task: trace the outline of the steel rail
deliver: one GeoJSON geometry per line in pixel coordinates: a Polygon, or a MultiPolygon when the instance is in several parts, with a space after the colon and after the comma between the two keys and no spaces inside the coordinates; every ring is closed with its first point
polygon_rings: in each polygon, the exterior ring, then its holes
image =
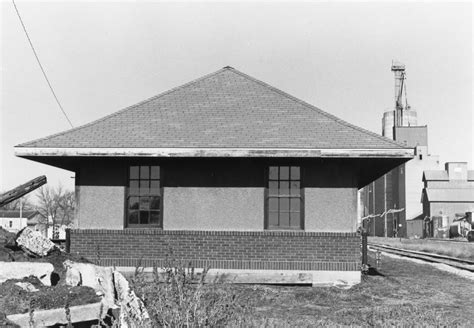
{"type": "Polygon", "coordinates": [[[443,255],[403,249],[384,245],[369,243],[368,246],[373,249],[406,257],[411,258],[423,260],[428,262],[444,264],[460,269],[469,271],[474,273],[474,261],[469,260],[465,259],[461,259],[443,255]]]}

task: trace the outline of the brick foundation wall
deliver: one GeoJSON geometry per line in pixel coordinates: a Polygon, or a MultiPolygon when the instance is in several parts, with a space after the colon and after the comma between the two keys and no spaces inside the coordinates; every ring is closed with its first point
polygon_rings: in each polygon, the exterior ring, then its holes
{"type": "Polygon", "coordinates": [[[208,267],[216,269],[294,270],[356,271],[360,269],[360,236],[356,233],[265,231],[171,231],[155,229],[127,229],[123,230],[75,229],[70,232],[70,253],[81,255],[96,263],[109,266],[156,266],[161,267],[165,265],[167,256],[171,253],[170,257],[190,264],[194,267],[208,267]]]}

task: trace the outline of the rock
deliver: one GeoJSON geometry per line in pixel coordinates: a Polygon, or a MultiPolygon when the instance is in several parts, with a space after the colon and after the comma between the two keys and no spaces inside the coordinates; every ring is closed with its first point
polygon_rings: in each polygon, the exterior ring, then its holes
{"type": "Polygon", "coordinates": [[[35,231],[28,227],[25,227],[19,234],[16,240],[17,245],[21,248],[26,252],[32,255],[41,257],[45,256],[56,247],[54,243],[49,240],[49,239],[44,237],[41,233],[35,231]]]}
{"type": "Polygon", "coordinates": [[[35,292],[39,290],[32,284],[28,282],[18,282],[14,284],[29,292],[35,292]]]}
{"type": "Polygon", "coordinates": [[[119,271],[114,271],[113,273],[115,289],[117,293],[117,300],[120,306],[119,327],[126,328],[151,327],[149,315],[141,299],[137,297],[135,293],[130,289],[129,284],[125,277],[119,271]]]}
{"type": "Polygon", "coordinates": [[[47,286],[51,286],[51,275],[54,270],[54,266],[50,263],[38,262],[0,262],[0,283],[1,283],[9,279],[21,279],[28,276],[32,275],[38,278],[43,284],[47,286]]]}
{"type": "Polygon", "coordinates": [[[68,260],[65,260],[63,264],[66,269],[66,276],[70,275],[71,279],[70,282],[74,285],[77,281],[77,272],[80,276],[80,285],[85,286],[89,286],[95,290],[103,293],[105,302],[109,307],[113,307],[115,297],[113,281],[112,268],[98,266],[90,263],[79,263],[68,260]]]}
{"type": "Polygon", "coordinates": [[[77,268],[69,267],[68,269],[66,266],[67,272],[66,270],[65,280],[66,284],[70,286],[78,286],[82,285],[82,279],[81,274],[77,268]]]}
{"type": "Polygon", "coordinates": [[[106,306],[100,302],[95,303],[75,306],[70,307],[69,310],[70,318],[67,316],[64,308],[60,308],[45,310],[34,310],[34,325],[31,325],[31,319],[29,313],[7,315],[7,319],[22,327],[39,327],[64,326],[68,324],[69,319],[71,323],[78,323],[78,326],[85,326],[79,324],[88,321],[97,320],[102,314],[102,318],[104,318],[108,310],[106,306]]]}
{"type": "Polygon", "coordinates": [[[0,245],[3,245],[7,247],[11,247],[15,246],[15,240],[16,234],[11,232],[10,232],[2,227],[0,227],[0,245]]]}

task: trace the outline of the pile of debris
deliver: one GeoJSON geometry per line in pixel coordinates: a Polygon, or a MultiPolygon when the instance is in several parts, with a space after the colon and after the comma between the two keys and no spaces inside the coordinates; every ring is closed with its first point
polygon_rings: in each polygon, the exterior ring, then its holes
{"type": "Polygon", "coordinates": [[[39,233],[29,228],[25,228],[16,235],[0,228],[0,298],[0,326],[29,326],[33,322],[33,326],[50,326],[61,324],[84,322],[115,322],[122,327],[150,327],[150,320],[146,309],[143,303],[130,288],[128,282],[121,273],[110,267],[103,267],[95,265],[85,259],[62,252],[56,245],[39,233]]]}

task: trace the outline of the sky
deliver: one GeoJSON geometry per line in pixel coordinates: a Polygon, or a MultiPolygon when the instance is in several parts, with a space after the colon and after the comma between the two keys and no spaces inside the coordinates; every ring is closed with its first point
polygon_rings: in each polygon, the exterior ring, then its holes
{"type": "MultiPolygon", "coordinates": [[[[41,61],[56,93],[74,126],[82,125],[229,65],[358,126],[381,134],[383,112],[394,108],[394,77],[390,69],[393,58],[406,64],[408,102],[418,112],[418,125],[428,125],[429,152],[440,157],[441,163],[448,161],[466,161],[473,168],[472,51],[472,7],[470,3],[425,2],[341,3],[316,2],[294,3],[241,3],[89,2],[24,2],[17,0],[17,5],[41,61]]],[[[70,127],[49,90],[31,50],[11,2],[1,2],[1,33],[0,190],[7,190],[40,175],[47,175],[49,185],[74,189],[74,173],[24,159],[15,157],[13,147],[21,143],[66,130],[70,127]]]]}

